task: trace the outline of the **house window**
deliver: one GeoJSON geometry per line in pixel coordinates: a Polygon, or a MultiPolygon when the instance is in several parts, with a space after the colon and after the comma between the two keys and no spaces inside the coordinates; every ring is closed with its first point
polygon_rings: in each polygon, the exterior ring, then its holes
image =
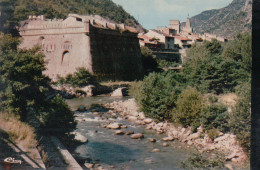
{"type": "Polygon", "coordinates": [[[66,64],[66,61],[68,61],[69,55],[69,51],[64,51],[62,55],[61,64],[61,65],[66,64]]]}

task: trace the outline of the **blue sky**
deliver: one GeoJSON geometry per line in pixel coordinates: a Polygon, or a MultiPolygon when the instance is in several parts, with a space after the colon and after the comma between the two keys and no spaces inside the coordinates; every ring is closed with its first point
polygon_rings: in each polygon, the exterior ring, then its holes
{"type": "Polygon", "coordinates": [[[146,29],[150,29],[157,28],[157,26],[168,26],[169,20],[172,19],[179,19],[182,23],[182,21],[186,21],[188,14],[191,17],[196,15],[206,10],[223,8],[232,2],[232,0],[111,0],[115,3],[121,5],[124,9],[138,20],[140,24],[142,24],[146,29]]]}

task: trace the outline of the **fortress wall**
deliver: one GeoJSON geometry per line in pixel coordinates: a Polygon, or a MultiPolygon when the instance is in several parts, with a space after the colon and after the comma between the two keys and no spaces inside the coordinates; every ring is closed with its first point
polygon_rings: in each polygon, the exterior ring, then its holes
{"type": "Polygon", "coordinates": [[[142,74],[141,55],[139,43],[137,36],[137,34],[127,32],[121,33],[117,31],[96,28],[94,27],[90,27],[90,38],[91,50],[93,66],[93,72],[99,77],[103,79],[122,80],[133,80],[139,78],[142,74]]]}
{"type": "Polygon", "coordinates": [[[90,71],[92,71],[92,67],[90,52],[89,41],[89,37],[85,34],[65,34],[51,35],[45,34],[47,35],[29,36],[23,36],[23,41],[19,48],[25,48],[29,49],[36,45],[42,46],[42,50],[45,55],[45,60],[47,63],[46,65],[47,69],[44,73],[50,77],[50,78],[55,79],[57,74],[63,77],[70,73],[75,72],[77,67],[84,67],[90,71]]]}
{"type": "Polygon", "coordinates": [[[118,80],[133,80],[143,75],[142,74],[141,55],[137,33],[133,33],[136,29],[122,25],[116,25],[112,23],[106,23],[104,20],[90,16],[69,15],[68,19],[62,20],[51,20],[31,19],[23,21],[20,28],[20,34],[23,40],[19,48],[32,48],[36,45],[41,46],[45,57],[47,71],[43,72],[53,79],[56,79],[57,75],[63,77],[70,73],[74,73],[78,67],[84,67],[89,71],[103,78],[118,80]],[[92,26],[90,19],[96,20],[96,26],[92,26]]]}
{"type": "Polygon", "coordinates": [[[44,54],[45,53],[46,54],[46,58],[45,58],[48,63],[47,68],[49,69],[44,72],[52,78],[56,78],[57,73],[60,76],[64,77],[68,74],[71,74],[75,72],[77,67],[85,67],[87,70],[92,71],[91,64],[91,60],[89,44],[89,37],[83,34],[64,34],[66,35],[52,36],[47,36],[48,41],[46,41],[46,45],[49,44],[49,47],[45,48],[44,54]],[[49,50],[51,44],[55,45],[55,49],[51,50],[52,49],[49,50]]]}

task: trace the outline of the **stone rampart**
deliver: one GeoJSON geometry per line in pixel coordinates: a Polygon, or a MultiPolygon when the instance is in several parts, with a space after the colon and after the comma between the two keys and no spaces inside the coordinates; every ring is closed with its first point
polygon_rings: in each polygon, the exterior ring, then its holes
{"type": "Polygon", "coordinates": [[[122,24],[117,24],[106,20],[99,16],[85,16],[74,14],[70,14],[65,20],[59,20],[55,19],[51,20],[47,20],[42,16],[29,16],[29,19],[21,22],[20,33],[23,40],[19,48],[32,48],[35,46],[40,46],[45,56],[47,70],[44,72],[53,79],[56,79],[57,75],[64,77],[68,74],[75,72],[77,67],[83,67],[91,72],[104,78],[122,80],[131,80],[139,77],[142,71],[141,60],[141,56],[139,44],[137,37],[137,32],[135,28],[129,27],[122,24]]]}

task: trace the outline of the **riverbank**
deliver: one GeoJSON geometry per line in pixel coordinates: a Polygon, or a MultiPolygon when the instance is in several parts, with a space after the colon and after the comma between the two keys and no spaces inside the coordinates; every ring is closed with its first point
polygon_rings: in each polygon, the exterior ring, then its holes
{"type": "Polygon", "coordinates": [[[138,111],[138,107],[134,99],[128,99],[130,100],[109,103],[104,105],[109,108],[114,109],[110,114],[116,113],[120,114],[122,117],[138,124],[145,125],[147,129],[152,129],[159,133],[164,133],[168,135],[168,139],[175,139],[187,144],[190,146],[195,146],[200,153],[205,153],[218,152],[223,154],[225,159],[227,162],[226,166],[232,169],[232,166],[242,166],[248,159],[246,155],[243,151],[238,142],[235,135],[231,134],[226,134],[219,132],[217,137],[214,140],[210,139],[208,135],[204,132],[202,127],[199,127],[196,133],[192,133],[191,128],[184,128],[180,126],[176,126],[171,123],[167,122],[157,122],[152,119],[145,117],[144,113],[138,111]]]}
{"type": "Polygon", "coordinates": [[[164,139],[168,135],[164,134],[157,134],[153,129],[145,129],[145,126],[139,125],[124,118],[118,114],[117,114],[115,110],[104,107],[105,104],[113,102],[115,100],[124,100],[127,98],[104,96],[102,97],[93,97],[67,100],[68,104],[72,107],[77,103],[82,105],[83,101],[85,104],[86,110],[79,111],[75,111],[76,119],[78,123],[76,130],[74,132],[79,140],[83,140],[88,142],[73,147],[70,143],[67,147],[81,166],[93,166],[94,168],[102,167],[106,169],[170,169],[180,169],[181,162],[189,158],[192,153],[195,152],[194,148],[178,141],[171,141],[164,139]]]}

